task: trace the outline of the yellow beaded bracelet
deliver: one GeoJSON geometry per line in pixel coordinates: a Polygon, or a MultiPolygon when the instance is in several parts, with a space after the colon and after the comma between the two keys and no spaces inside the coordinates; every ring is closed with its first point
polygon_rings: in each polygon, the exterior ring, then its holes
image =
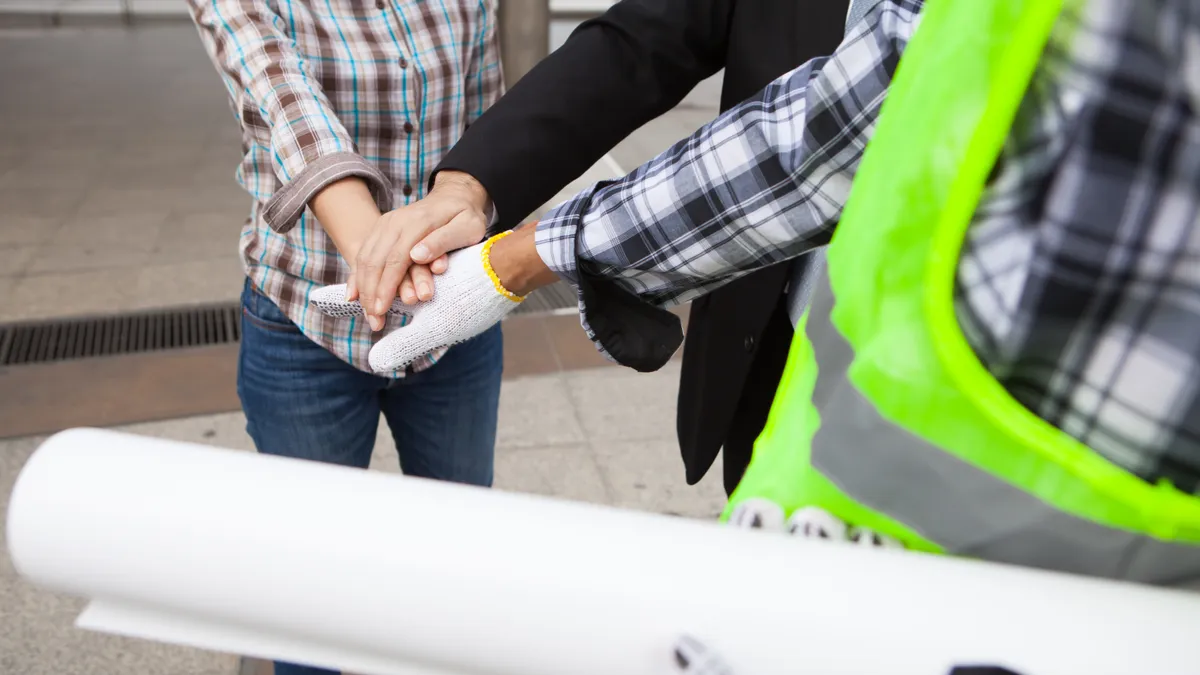
{"type": "Polygon", "coordinates": [[[525,297],[516,295],[504,287],[492,266],[490,260],[490,254],[492,246],[500,239],[511,234],[511,231],[504,231],[488,239],[482,248],[481,254],[483,267],[497,292],[512,301],[518,303],[523,301],[525,297]]]}

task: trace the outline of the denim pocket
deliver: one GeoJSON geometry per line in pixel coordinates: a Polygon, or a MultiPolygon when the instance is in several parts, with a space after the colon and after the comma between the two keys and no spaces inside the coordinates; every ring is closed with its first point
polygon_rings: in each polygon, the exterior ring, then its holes
{"type": "Polygon", "coordinates": [[[247,321],[259,328],[277,332],[300,333],[300,328],[286,316],[273,301],[255,288],[250,280],[247,280],[243,293],[242,302],[242,314],[247,321]]]}

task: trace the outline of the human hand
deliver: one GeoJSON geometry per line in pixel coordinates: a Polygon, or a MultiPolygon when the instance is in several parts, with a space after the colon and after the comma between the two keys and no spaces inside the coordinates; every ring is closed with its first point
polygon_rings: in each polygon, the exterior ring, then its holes
{"type": "Polygon", "coordinates": [[[446,171],[438,174],[433,190],[422,200],[382,215],[359,249],[352,264],[352,279],[347,285],[348,298],[359,300],[374,331],[383,327],[382,317],[395,296],[407,304],[429,301],[434,293],[433,275],[446,270],[445,254],[450,251],[474,245],[485,237],[490,206],[486,191],[474,178],[459,172],[446,171]]]}
{"type": "MultiPolygon", "coordinates": [[[[406,311],[412,318],[405,326],[390,333],[373,346],[367,356],[372,369],[379,374],[401,370],[424,354],[465,341],[480,334],[500,321],[524,299],[503,287],[491,269],[488,258],[494,239],[450,254],[446,271],[437,278],[438,294],[406,311]]],[[[311,294],[310,301],[325,314],[338,317],[352,316],[364,312],[359,302],[348,301],[345,285],[333,285],[318,289],[311,294]]]]}
{"type": "MultiPolygon", "coordinates": [[[[432,278],[445,272],[448,264],[448,255],[442,255],[429,264],[412,264],[400,286],[398,297],[392,297],[392,309],[387,313],[396,313],[395,305],[413,305],[420,301],[416,289],[420,287],[432,286],[432,278]]],[[[347,301],[352,302],[358,307],[358,315],[365,316],[369,326],[376,331],[382,329],[384,322],[382,316],[363,313],[357,288],[357,263],[356,259],[348,262],[350,266],[350,274],[344,287],[347,301]]]]}

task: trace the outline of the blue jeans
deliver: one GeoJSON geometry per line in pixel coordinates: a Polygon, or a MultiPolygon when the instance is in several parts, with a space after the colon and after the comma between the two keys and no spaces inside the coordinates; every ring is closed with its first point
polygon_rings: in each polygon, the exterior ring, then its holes
{"type": "MultiPolygon", "coordinates": [[[[497,417],[502,368],[502,337],[499,326],[450,349],[434,367],[396,380],[358,371],[303,335],[272,301],[256,291],[248,280],[242,295],[242,330],[237,385],[249,432],[259,452],[349,466],[366,468],[370,461],[381,412],[389,425],[404,474],[483,486],[492,485],[497,417]]],[[[333,671],[277,662],[275,675],[318,675],[333,671]]]]}

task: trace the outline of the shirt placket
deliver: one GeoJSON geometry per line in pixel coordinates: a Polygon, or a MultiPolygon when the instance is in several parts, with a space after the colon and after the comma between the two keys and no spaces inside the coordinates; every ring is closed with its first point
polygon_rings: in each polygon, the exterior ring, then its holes
{"type": "Polygon", "coordinates": [[[392,147],[383,149],[384,156],[395,158],[391,166],[397,207],[410,203],[419,197],[422,148],[420,128],[421,99],[419,95],[424,82],[424,72],[412,38],[413,18],[405,3],[392,0],[376,0],[376,7],[382,12],[376,30],[382,33],[381,40],[394,46],[394,65],[399,66],[396,77],[392,79],[393,89],[387,95],[388,103],[396,103],[393,120],[398,132],[391,140],[392,147]]]}

